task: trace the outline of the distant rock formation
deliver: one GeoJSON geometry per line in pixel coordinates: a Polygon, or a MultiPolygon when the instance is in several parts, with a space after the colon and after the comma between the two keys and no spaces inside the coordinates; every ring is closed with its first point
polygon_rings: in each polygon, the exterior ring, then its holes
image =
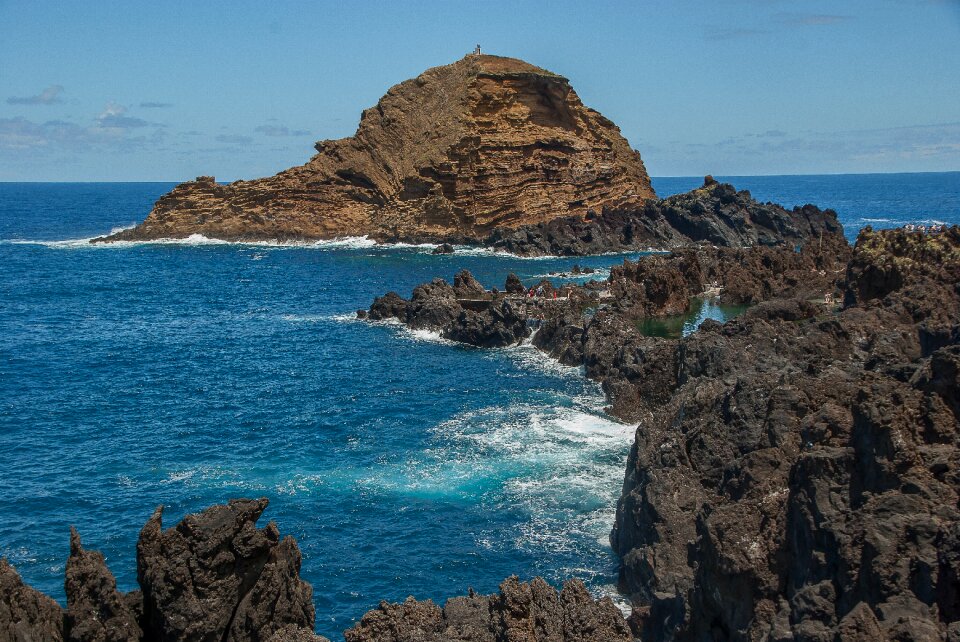
{"type": "Polygon", "coordinates": [[[194,233],[227,240],[280,239],[324,239],[365,234],[378,241],[449,239],[482,240],[494,229],[534,224],[562,216],[584,216],[589,211],[654,197],[644,164],[612,122],[582,104],[566,78],[516,59],[485,55],[469,55],[456,63],[431,69],[391,88],[375,107],[364,111],[355,136],[317,143],[317,153],[309,162],[271,177],[222,185],[207,175],[182,184],[160,199],[143,223],[106,240],[137,240],[185,237],[194,233]]]}
{"type": "MultiPolygon", "coordinates": [[[[375,299],[368,311],[359,311],[358,317],[375,321],[396,319],[412,328],[437,330],[444,338],[480,347],[503,347],[519,343],[531,333],[527,323],[527,313],[516,301],[507,299],[502,293],[487,292],[468,270],[456,273],[453,286],[440,278],[415,287],[409,302],[393,291],[375,299]]],[[[508,292],[516,294],[518,285],[522,293],[524,287],[514,275],[512,280],[508,278],[505,285],[508,292]]]]}
{"type": "Polygon", "coordinates": [[[818,242],[824,237],[831,238],[843,232],[834,212],[807,205],[789,210],[773,203],[760,203],[753,199],[749,191],[737,191],[731,184],[719,183],[707,175],[703,187],[660,200],[651,199],[608,206],[588,213],[586,217],[568,216],[512,229],[497,229],[482,241],[483,245],[514,254],[529,256],[547,255],[574,256],[615,252],[675,249],[701,243],[721,247],[792,246],[818,242]]]}
{"type": "Polygon", "coordinates": [[[400,604],[381,603],[379,608],[365,614],[359,623],[344,633],[346,642],[608,642],[629,642],[634,639],[621,613],[609,598],[595,600],[579,580],[568,581],[559,593],[539,577],[528,583],[521,583],[515,576],[501,583],[499,594],[486,596],[473,594],[449,599],[442,609],[429,600],[420,602],[410,598],[400,604]]]}

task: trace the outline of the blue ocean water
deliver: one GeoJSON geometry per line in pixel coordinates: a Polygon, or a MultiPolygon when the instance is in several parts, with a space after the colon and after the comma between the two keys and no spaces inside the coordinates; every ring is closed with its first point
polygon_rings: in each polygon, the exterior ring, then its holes
{"type": "MultiPolygon", "coordinates": [[[[192,239],[182,242],[90,246],[84,239],[139,221],[170,184],[0,184],[0,492],[0,551],[32,585],[62,600],[69,525],[76,524],[88,547],[102,549],[123,590],[135,588],[135,537],[155,506],[164,503],[166,522],[234,496],[266,496],[272,501],[265,517],[298,539],[304,554],[302,574],[314,587],[318,631],[333,638],[381,599],[444,598],[473,588],[488,593],[507,575],[584,578],[595,593],[613,593],[617,564],[606,542],[634,428],[605,416],[602,392],[576,370],[553,363],[529,346],[487,351],[461,347],[393,325],[356,322],[352,313],[389,289],[407,295],[415,284],[468,267],[486,285],[500,285],[511,270],[529,283],[578,263],[598,268],[600,277],[624,256],[528,260],[479,252],[433,257],[425,247],[381,247],[359,240],[304,246],[231,244],[192,239]]],[[[763,200],[835,207],[852,238],[860,226],[960,220],[960,173],[881,176],[736,177],[731,181],[763,200]]],[[[698,186],[701,178],[654,179],[661,196],[698,186]]]]}

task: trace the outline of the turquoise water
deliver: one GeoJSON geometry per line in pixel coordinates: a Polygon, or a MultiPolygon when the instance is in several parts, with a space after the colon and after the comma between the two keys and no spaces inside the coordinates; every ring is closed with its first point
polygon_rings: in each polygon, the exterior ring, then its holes
{"type": "MultiPolygon", "coordinates": [[[[170,184],[0,184],[0,455],[0,550],[31,584],[61,600],[69,524],[77,525],[87,545],[104,551],[122,589],[135,588],[135,537],[156,505],[165,504],[168,525],[186,513],[235,496],[266,496],[272,501],[265,517],[299,540],[304,553],[303,576],[314,585],[318,631],[334,638],[380,599],[443,598],[470,588],[491,592],[504,577],[541,575],[554,582],[576,574],[598,593],[612,592],[617,566],[606,542],[634,428],[604,416],[602,392],[573,369],[556,365],[528,346],[488,351],[453,346],[428,333],[353,321],[353,312],[391,288],[407,296],[415,284],[468,267],[485,285],[500,285],[511,270],[531,284],[550,272],[568,271],[576,263],[597,268],[600,279],[624,256],[527,260],[482,253],[431,256],[427,247],[380,247],[361,241],[293,247],[215,243],[196,238],[185,242],[91,246],[82,240],[140,220],[170,184]]],[[[864,218],[959,220],[958,174],[901,176],[881,194],[873,177],[792,177],[736,179],[760,198],[838,206],[843,220],[858,227],[864,218]]],[[[663,194],[697,185],[701,179],[655,179],[655,187],[663,194]]]]}

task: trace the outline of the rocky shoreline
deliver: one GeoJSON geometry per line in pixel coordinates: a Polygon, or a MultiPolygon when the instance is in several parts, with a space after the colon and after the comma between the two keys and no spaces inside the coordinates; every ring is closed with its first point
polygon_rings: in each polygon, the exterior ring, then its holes
{"type": "Polygon", "coordinates": [[[614,416],[638,422],[610,544],[621,559],[620,588],[632,600],[632,631],[642,640],[960,640],[960,636],[960,284],[960,227],[933,233],[863,230],[852,250],[838,232],[809,240],[801,247],[695,248],[615,266],[606,282],[556,288],[546,281],[534,286],[534,297],[511,275],[504,292],[486,291],[465,271],[451,285],[439,280],[415,289],[409,302],[390,292],[359,315],[374,319],[394,317],[413,327],[438,329],[445,337],[478,346],[509,345],[532,335],[535,346],[566,364],[584,366],[586,375],[602,383],[614,416]],[[637,328],[640,320],[686,311],[692,297],[717,287],[721,301],[751,305],[743,315],[724,324],[708,320],[690,336],[675,339],[646,336],[637,328]]]}
{"type": "MultiPolygon", "coordinates": [[[[14,642],[330,642],[314,633],[315,617],[311,586],[300,578],[301,552],[292,536],[281,537],[275,523],[257,529],[256,523],[269,503],[267,498],[234,500],[185,517],[172,528],[162,528],[162,506],[155,511],[141,531],[137,546],[137,574],[140,590],[121,594],[101,552],[84,550],[78,533],[72,529],[65,578],[67,609],[25,584],[5,559],[0,559],[0,641],[14,642]]],[[[343,634],[347,642],[494,642],[501,639],[522,642],[628,642],[632,637],[626,620],[609,598],[594,600],[579,580],[569,580],[559,592],[538,577],[526,584],[513,577],[502,582],[499,593],[487,596],[474,594],[449,599],[442,609],[431,601],[407,600],[399,605],[383,602],[343,634]]]]}
{"type": "MultiPolygon", "coordinates": [[[[808,223],[794,242],[734,248],[703,244],[614,266],[606,280],[557,287],[546,279],[528,288],[512,274],[500,290],[487,290],[467,272],[418,286],[409,300],[389,292],[357,315],[371,320],[397,319],[411,327],[435,329],[449,339],[481,347],[510,346],[531,337],[535,347],[602,383],[613,415],[638,424],[609,541],[620,559],[619,588],[633,606],[626,620],[609,599],[594,600],[576,579],[558,591],[540,580],[506,579],[495,595],[452,597],[442,608],[427,600],[379,605],[343,634],[348,642],[576,642],[746,640],[960,640],[960,226],[933,233],[863,229],[853,249],[846,243],[832,211],[798,209],[808,223]],[[676,338],[644,335],[642,321],[685,312],[699,295],[749,306],[742,315],[723,324],[708,320],[689,335],[676,338]]],[[[281,538],[277,526],[255,527],[267,500],[235,500],[188,517],[165,531],[159,508],[142,529],[137,547],[138,591],[121,594],[101,554],[84,549],[78,533],[72,532],[65,581],[67,609],[24,584],[6,561],[0,561],[0,640],[322,642],[315,634],[311,587],[299,578],[300,552],[292,537],[281,538]]],[[[731,191],[708,181],[697,198],[711,206],[731,191]]]]}

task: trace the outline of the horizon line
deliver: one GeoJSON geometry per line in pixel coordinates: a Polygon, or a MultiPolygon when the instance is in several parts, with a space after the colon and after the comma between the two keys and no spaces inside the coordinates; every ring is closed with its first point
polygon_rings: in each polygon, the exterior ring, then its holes
{"type": "MultiPolygon", "coordinates": [[[[805,173],[751,174],[700,174],[650,175],[651,180],[656,179],[704,178],[708,175],[715,177],[728,178],[762,178],[834,176],[885,176],[908,175],[960,174],[960,168],[955,170],[880,172],[839,172],[805,173]]],[[[0,180],[0,184],[99,184],[103,183],[120,184],[155,183],[178,183],[188,182],[194,179],[176,180],[153,179],[149,180],[87,180],[67,181],[45,180],[0,180]]],[[[231,181],[216,181],[217,183],[227,185],[239,181],[251,181],[259,179],[236,179],[231,181]]]]}

